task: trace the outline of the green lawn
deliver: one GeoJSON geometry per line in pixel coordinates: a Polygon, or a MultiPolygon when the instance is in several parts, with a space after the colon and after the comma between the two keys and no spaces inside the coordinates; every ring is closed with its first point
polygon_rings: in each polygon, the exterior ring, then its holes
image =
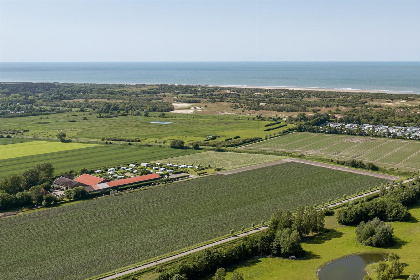
{"type": "MultiPolygon", "coordinates": [[[[99,118],[89,113],[66,113],[43,116],[37,116],[13,118],[2,119],[2,129],[28,129],[29,131],[25,135],[38,137],[55,138],[58,132],[62,130],[66,133],[68,138],[81,138],[98,139],[110,137],[129,138],[140,138],[142,141],[151,142],[157,139],[158,141],[174,139],[181,139],[188,142],[193,141],[202,141],[209,135],[217,135],[222,137],[218,139],[231,138],[237,136],[244,138],[249,137],[263,137],[268,133],[264,131],[264,125],[270,123],[267,121],[261,121],[242,116],[226,115],[215,115],[175,114],[167,113],[165,118],[159,118],[157,113],[151,113],[150,117],[136,116],[124,116],[113,118],[99,118]],[[155,121],[172,122],[172,124],[162,124],[150,123],[155,121]]],[[[270,133],[283,130],[287,127],[283,127],[270,133]]]]}
{"type": "Polygon", "coordinates": [[[305,251],[310,253],[309,257],[305,260],[292,260],[276,258],[263,258],[252,260],[228,271],[229,278],[232,272],[236,270],[243,274],[246,280],[275,280],[279,279],[298,280],[317,280],[316,273],[318,268],[329,261],[351,254],[365,252],[395,252],[401,257],[401,261],[407,265],[404,270],[405,279],[413,272],[420,273],[420,255],[419,251],[420,237],[420,208],[410,209],[410,211],[413,216],[412,222],[395,222],[391,223],[394,228],[394,235],[398,241],[397,245],[389,249],[383,249],[364,246],[355,242],[355,227],[345,227],[337,225],[334,217],[327,217],[329,224],[330,232],[311,241],[302,245],[305,251]]]}
{"type": "MultiPolygon", "coordinates": [[[[21,173],[37,164],[44,163],[51,163],[55,169],[55,174],[59,174],[71,170],[79,170],[83,168],[90,169],[96,169],[134,162],[146,162],[171,157],[191,154],[200,152],[201,151],[186,149],[174,149],[163,147],[150,147],[122,145],[111,144],[113,145],[90,145],[87,148],[47,153],[45,149],[43,154],[37,154],[29,156],[18,157],[0,160],[0,179],[10,174],[14,174],[21,173]]],[[[21,145],[33,143],[38,143],[38,140],[26,143],[0,146],[0,149],[5,148],[7,149],[16,145],[21,145]]],[[[87,145],[76,143],[63,143],[46,142],[48,143],[73,146],[70,145],[87,145]]]]}
{"type": "Polygon", "coordinates": [[[17,158],[20,157],[38,155],[47,153],[51,153],[81,149],[96,146],[95,144],[71,143],[52,142],[44,141],[32,141],[30,142],[18,143],[14,144],[4,145],[0,145],[0,160],[17,158]]]}
{"type": "Polygon", "coordinates": [[[246,149],[281,151],[296,151],[331,158],[356,159],[375,163],[382,166],[411,171],[420,171],[420,141],[383,138],[377,138],[354,136],[344,135],[308,133],[303,132],[301,133],[293,133],[251,145],[246,147],[246,149]]]}
{"type": "Polygon", "coordinates": [[[198,154],[194,154],[170,158],[162,160],[163,163],[195,165],[204,166],[202,167],[210,166],[214,168],[221,168],[224,170],[229,170],[239,168],[246,166],[279,160],[283,159],[285,157],[270,155],[254,154],[246,153],[224,152],[217,152],[209,151],[198,154]]]}
{"type": "Polygon", "coordinates": [[[0,236],[5,237],[0,240],[0,273],[3,279],[80,279],[92,276],[196,244],[229,233],[231,229],[238,229],[268,220],[275,209],[294,209],[299,205],[310,205],[323,203],[330,199],[357,192],[385,182],[376,178],[295,163],[287,163],[231,175],[216,175],[130,193],[125,195],[106,197],[61,207],[0,219],[0,236]]]}

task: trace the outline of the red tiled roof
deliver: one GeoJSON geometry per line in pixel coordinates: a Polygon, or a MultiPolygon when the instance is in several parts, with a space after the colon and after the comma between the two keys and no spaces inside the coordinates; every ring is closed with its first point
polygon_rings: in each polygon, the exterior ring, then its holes
{"type": "Polygon", "coordinates": [[[142,176],[139,176],[131,178],[124,179],[108,182],[109,187],[113,187],[131,184],[139,182],[151,180],[160,178],[160,175],[155,173],[146,175],[142,176]]]}
{"type": "Polygon", "coordinates": [[[104,180],[105,179],[101,178],[87,174],[84,174],[74,179],[74,181],[75,181],[91,186],[98,184],[104,181],[104,180]]]}

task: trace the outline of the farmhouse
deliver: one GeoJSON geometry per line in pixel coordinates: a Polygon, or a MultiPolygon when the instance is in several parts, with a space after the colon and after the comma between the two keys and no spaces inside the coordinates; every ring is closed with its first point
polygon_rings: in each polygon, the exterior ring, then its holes
{"type": "Polygon", "coordinates": [[[89,186],[95,185],[101,183],[105,181],[105,179],[94,176],[88,174],[84,174],[74,179],[74,181],[82,183],[89,186]]]}
{"type": "Polygon", "coordinates": [[[76,187],[83,186],[83,187],[87,186],[86,184],[70,179],[66,177],[61,176],[53,182],[53,186],[54,188],[58,188],[62,190],[72,189],[76,187]]]}
{"type": "Polygon", "coordinates": [[[101,191],[105,191],[106,189],[132,185],[137,183],[150,181],[159,179],[161,178],[159,174],[153,173],[155,174],[151,174],[140,176],[125,179],[121,179],[125,176],[120,176],[116,174],[114,176],[121,180],[109,181],[101,178],[87,174],[84,174],[74,179],[70,179],[65,177],[61,177],[55,180],[53,184],[53,188],[58,188],[63,190],[72,189],[80,186],[84,187],[87,192],[101,191]]]}
{"type": "Polygon", "coordinates": [[[119,187],[132,185],[137,183],[155,180],[161,178],[159,174],[153,173],[155,174],[151,174],[124,179],[112,181],[104,183],[100,183],[95,185],[89,186],[85,188],[88,192],[97,191],[103,191],[110,188],[115,188],[119,187]]]}

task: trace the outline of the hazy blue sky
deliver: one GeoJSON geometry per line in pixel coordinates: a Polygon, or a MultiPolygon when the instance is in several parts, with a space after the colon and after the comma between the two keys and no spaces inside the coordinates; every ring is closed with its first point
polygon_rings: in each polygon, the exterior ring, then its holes
{"type": "Polygon", "coordinates": [[[52,0],[46,1],[0,0],[0,61],[201,61],[365,61],[406,61],[420,61],[420,0],[262,0],[258,1],[210,0],[181,1],[177,0],[107,0],[52,0]]]}

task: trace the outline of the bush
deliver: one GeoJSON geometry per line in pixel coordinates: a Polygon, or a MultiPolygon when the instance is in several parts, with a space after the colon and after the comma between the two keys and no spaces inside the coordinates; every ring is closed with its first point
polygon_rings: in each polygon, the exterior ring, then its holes
{"type": "Polygon", "coordinates": [[[170,144],[170,147],[173,148],[179,149],[183,149],[185,148],[184,144],[185,145],[184,141],[180,140],[172,140],[170,144]]]}
{"type": "Polygon", "coordinates": [[[410,219],[410,214],[407,208],[401,203],[397,200],[383,197],[367,202],[362,203],[357,205],[352,205],[348,207],[338,210],[337,215],[337,219],[340,224],[347,225],[354,225],[358,224],[363,221],[367,221],[377,217],[378,218],[385,221],[406,221],[410,219]]]}
{"type": "Polygon", "coordinates": [[[385,223],[377,218],[375,218],[371,221],[366,222],[368,223],[362,222],[360,223],[356,230],[356,240],[360,243],[367,246],[380,247],[388,247],[394,244],[394,241],[392,236],[393,232],[393,229],[391,225],[385,223]]]}

